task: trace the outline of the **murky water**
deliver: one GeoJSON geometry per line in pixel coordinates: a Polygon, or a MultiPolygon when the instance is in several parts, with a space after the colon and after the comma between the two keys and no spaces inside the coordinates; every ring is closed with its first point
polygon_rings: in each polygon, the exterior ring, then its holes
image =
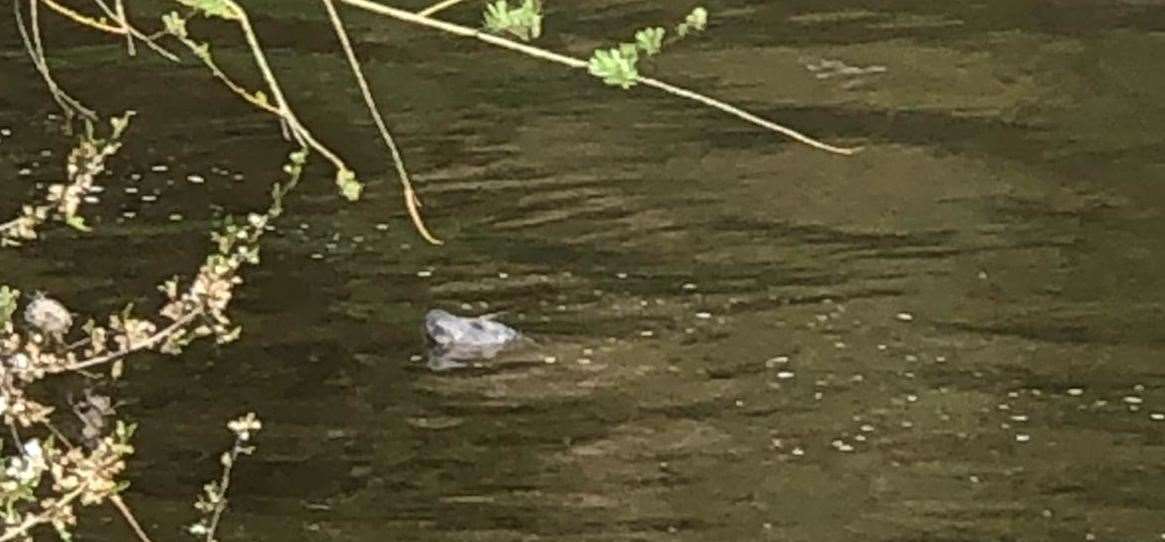
{"type": "MultiPolygon", "coordinates": [[[[404,218],[394,178],[317,6],[305,1],[256,19],[305,121],[345,151],[371,182],[365,202],[344,205],[320,170],[289,203],[289,215],[242,290],[236,313],[246,332],[235,346],[195,348],[179,358],[134,358],[122,388],[123,412],[142,423],[129,500],[161,539],[193,519],[192,498],[217,471],[216,455],[228,442],[223,420],[252,409],[266,421],[258,455],[240,466],[223,540],[1154,540],[1165,536],[1165,220],[1164,8],[1158,2],[1006,2],[959,5],[928,2],[712,2],[710,35],[674,48],[651,66],[652,73],[727,99],[830,140],[867,147],[852,159],[822,154],[645,89],[619,94],[578,73],[401,25],[351,14],[354,38],[417,178],[429,223],[448,245],[425,246],[404,218]],[[468,370],[434,373],[425,368],[420,322],[430,307],[472,314],[494,312],[539,343],[468,370]]],[[[197,266],[213,216],[260,206],[287,147],[274,123],[240,104],[193,65],[172,66],[147,56],[127,62],[119,44],[53,24],[48,45],[63,84],[106,113],[134,108],[140,113],[84,239],[62,231],[27,249],[0,252],[2,281],[75,300],[74,310],[100,315],[133,300],[149,307],[154,283],[197,266]]],[[[51,103],[22,54],[8,14],[0,22],[0,125],[14,132],[0,141],[0,209],[5,215],[58,170],[69,141],[46,128],[51,103]]],[[[552,5],[544,46],[581,55],[607,38],[678,17],[690,6],[652,7],[616,0],[581,7],[552,5]]],[[[123,529],[111,515],[89,538],[120,539],[123,529]]],[[[247,66],[241,50],[216,46],[228,69],[247,66]]],[[[473,8],[448,15],[469,22],[473,8]]]]}

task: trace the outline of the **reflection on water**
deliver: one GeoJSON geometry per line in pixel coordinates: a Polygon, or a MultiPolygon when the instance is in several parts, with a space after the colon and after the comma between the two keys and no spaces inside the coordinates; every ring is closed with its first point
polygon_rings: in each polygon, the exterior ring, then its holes
{"type": "MultiPolygon", "coordinates": [[[[1165,123],[1159,56],[1165,11],[1150,2],[940,4],[904,1],[878,5],[831,1],[708,5],[716,23],[707,38],[669,50],[651,69],[829,139],[866,145],[858,157],[839,158],[796,146],[721,116],[648,92],[614,93],[592,81],[483,47],[452,44],[425,31],[354,17],[358,46],[416,173],[429,223],[449,244],[427,247],[409,230],[390,171],[358,104],[333,45],[281,38],[287,29],[326,28],[314,5],[261,19],[260,32],[306,53],[278,55],[304,117],[374,177],[365,203],[343,205],[322,176],[289,202],[289,215],[241,294],[239,344],[130,363],[122,410],[141,421],[131,500],[160,534],[190,520],[190,499],[216,471],[215,453],[227,440],[220,421],[253,409],[266,420],[260,453],[241,467],[223,540],[1083,540],[1150,540],[1164,534],[1165,373],[1162,369],[1165,240],[1160,129],[1165,123]],[[538,343],[455,371],[430,372],[420,324],[433,306],[468,315],[498,312],[538,343]],[[821,78],[804,66],[820,59],[880,72],[821,78]]],[[[64,232],[25,250],[0,253],[4,281],[76,299],[75,310],[98,313],[148,298],[155,282],[196,267],[213,216],[258,205],[283,158],[277,127],[241,105],[198,70],[123,59],[120,43],[50,46],[62,65],[58,79],[106,111],[131,106],[140,114],[95,212],[96,231],[79,241],[64,232]]],[[[0,94],[0,168],[4,213],[51,175],[67,142],[42,127],[50,102],[10,37],[0,63],[6,87],[0,94]]],[[[562,6],[547,46],[579,53],[602,36],[670,18],[622,0],[585,12],[562,6]]],[[[121,539],[112,528],[93,539],[121,539]]]]}

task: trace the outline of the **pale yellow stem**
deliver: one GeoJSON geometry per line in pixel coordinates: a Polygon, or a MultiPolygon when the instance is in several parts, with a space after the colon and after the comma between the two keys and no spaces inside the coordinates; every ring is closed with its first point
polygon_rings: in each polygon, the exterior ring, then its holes
{"type": "Polygon", "coordinates": [[[348,60],[350,67],[356,78],[366,105],[386,146],[389,150],[401,185],[406,207],[416,229],[425,240],[435,245],[444,244],[429,232],[420,214],[420,200],[416,195],[400,151],[379,110],[339,15],[332,0],[322,0],[327,10],[333,26],[348,60]]]}
{"type": "MultiPolygon", "coordinates": [[[[460,36],[474,38],[510,50],[577,69],[586,69],[589,65],[587,61],[517,42],[465,26],[443,21],[408,11],[381,4],[368,0],[339,0],[348,5],[407,22],[432,28],[460,36]]],[[[813,147],[830,152],[847,155],[857,152],[861,148],[845,148],[829,145],[785,126],[764,119],[742,109],[711,97],[654,79],[645,77],[638,77],[637,82],[686,99],[690,99],[742,119],[750,123],[781,134],[813,147]]]]}
{"type": "Polygon", "coordinates": [[[451,7],[464,1],[465,0],[443,0],[417,12],[418,15],[425,16],[431,16],[439,12],[451,7]]]}

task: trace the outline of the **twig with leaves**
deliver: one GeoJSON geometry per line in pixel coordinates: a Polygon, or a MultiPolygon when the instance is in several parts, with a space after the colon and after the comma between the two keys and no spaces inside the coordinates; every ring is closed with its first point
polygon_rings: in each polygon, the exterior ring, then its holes
{"type": "Polygon", "coordinates": [[[107,160],[120,150],[122,137],[134,112],[130,110],[121,116],[111,119],[109,135],[103,138],[96,135],[93,123],[84,118],[84,133],[69,155],[66,164],[66,182],[49,184],[44,204],[22,206],[21,215],[0,225],[0,246],[19,246],[22,242],[38,238],[38,228],[50,220],[58,221],[80,231],[89,231],[83,216],[78,212],[87,195],[96,189],[96,177],[105,170],[107,160]]]}
{"type": "Polygon", "coordinates": [[[188,527],[188,532],[195,536],[202,537],[205,542],[214,542],[221,517],[227,508],[227,496],[231,483],[233,469],[240,457],[252,455],[255,449],[251,442],[255,433],[262,429],[262,422],[252,412],[229,422],[227,427],[236,437],[231,449],[220,455],[220,463],[223,469],[219,480],[207,483],[203,488],[203,493],[198,496],[194,506],[202,515],[201,519],[188,527]]]}

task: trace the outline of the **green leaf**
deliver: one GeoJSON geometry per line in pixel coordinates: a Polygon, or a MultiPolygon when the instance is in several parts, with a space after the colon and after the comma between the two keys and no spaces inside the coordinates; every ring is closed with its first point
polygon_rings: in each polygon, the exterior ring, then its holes
{"type": "Polygon", "coordinates": [[[621,48],[605,50],[601,49],[595,51],[588,64],[588,71],[593,75],[602,79],[606,84],[627,89],[637,84],[638,72],[636,66],[638,58],[633,45],[628,49],[625,44],[621,48]]]}
{"type": "Polygon", "coordinates": [[[92,231],[92,229],[86,225],[83,217],[79,215],[74,215],[66,217],[65,224],[79,231],[86,232],[92,231]]]}
{"type": "Polygon", "coordinates": [[[706,29],[708,18],[708,13],[706,9],[702,7],[696,7],[686,16],[685,21],[677,26],[677,33],[680,37],[684,37],[689,33],[702,31],[706,29]]]}
{"type": "Polygon", "coordinates": [[[171,12],[162,16],[164,31],[181,39],[187,38],[186,20],[180,16],[177,12],[171,12]]]}
{"type": "Polygon", "coordinates": [[[354,172],[346,169],[342,169],[337,172],[335,181],[340,190],[343,197],[350,201],[358,201],[362,192],[363,186],[356,178],[354,172]]]}
{"type": "Polygon", "coordinates": [[[124,132],[128,127],[130,119],[136,114],[136,111],[130,110],[126,110],[121,117],[112,117],[110,121],[112,129],[111,139],[119,139],[124,132]]]}
{"type": "Polygon", "coordinates": [[[228,20],[238,20],[241,18],[236,4],[230,0],[175,0],[179,3],[197,10],[207,17],[219,17],[228,20]]]}
{"type": "Polygon", "coordinates": [[[636,46],[646,54],[650,56],[657,54],[661,51],[666,30],[661,27],[655,27],[653,28],[646,28],[638,31],[635,36],[636,46]]]}
{"type": "Polygon", "coordinates": [[[542,9],[540,0],[524,0],[522,6],[511,9],[507,0],[496,0],[486,6],[486,10],[483,15],[485,29],[490,32],[496,34],[510,33],[524,41],[529,41],[537,38],[541,35],[542,25],[542,9]]]}
{"type": "Polygon", "coordinates": [[[20,291],[11,288],[5,285],[0,285],[0,327],[11,321],[11,317],[16,311],[20,295],[20,291]]]}

